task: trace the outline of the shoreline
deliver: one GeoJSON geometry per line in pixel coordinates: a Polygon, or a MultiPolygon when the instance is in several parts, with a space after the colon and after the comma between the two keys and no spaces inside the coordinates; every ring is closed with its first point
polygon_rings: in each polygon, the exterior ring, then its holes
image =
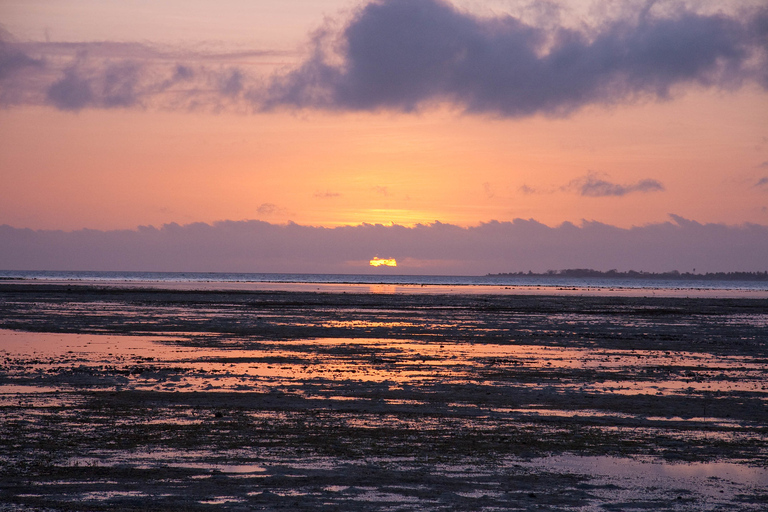
{"type": "Polygon", "coordinates": [[[464,284],[441,285],[431,284],[397,284],[379,283],[373,284],[351,283],[300,283],[281,281],[248,281],[170,281],[87,279],[21,279],[0,280],[0,285],[67,286],[96,287],[122,289],[148,289],[190,291],[233,291],[252,292],[265,291],[342,293],[399,294],[446,294],[469,295],[543,295],[566,296],[627,297],[697,298],[744,298],[763,299],[768,298],[768,290],[708,288],[649,288],[591,286],[529,285],[486,285],[464,284]]]}

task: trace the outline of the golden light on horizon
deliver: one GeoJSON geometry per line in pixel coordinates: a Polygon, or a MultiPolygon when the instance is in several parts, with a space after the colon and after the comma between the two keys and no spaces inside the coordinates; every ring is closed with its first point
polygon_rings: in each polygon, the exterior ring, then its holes
{"type": "Polygon", "coordinates": [[[378,267],[381,266],[396,267],[397,263],[395,258],[381,258],[375,257],[369,261],[370,266],[378,267]]]}

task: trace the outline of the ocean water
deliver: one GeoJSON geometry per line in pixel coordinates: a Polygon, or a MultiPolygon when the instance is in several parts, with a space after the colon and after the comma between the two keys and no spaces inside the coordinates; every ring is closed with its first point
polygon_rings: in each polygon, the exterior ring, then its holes
{"type": "Polygon", "coordinates": [[[290,273],[237,273],[203,272],[131,272],[109,271],[32,271],[0,270],[0,279],[48,280],[53,281],[160,283],[230,283],[345,284],[380,285],[472,286],[548,287],[553,288],[613,288],[630,289],[721,290],[768,291],[768,281],[744,281],[697,279],[684,280],[680,279],[578,278],[558,276],[512,276],[508,275],[464,276],[373,274],[312,274],[290,273]]]}

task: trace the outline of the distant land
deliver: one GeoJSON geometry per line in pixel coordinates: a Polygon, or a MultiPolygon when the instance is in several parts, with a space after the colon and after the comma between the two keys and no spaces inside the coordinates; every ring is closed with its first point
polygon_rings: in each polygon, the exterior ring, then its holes
{"type": "Polygon", "coordinates": [[[705,280],[744,281],[768,281],[768,271],[760,272],[714,272],[702,274],[687,272],[682,273],[676,270],[661,273],[637,271],[632,270],[621,272],[614,269],[606,271],[602,271],[591,269],[566,269],[562,270],[549,270],[544,273],[523,272],[487,274],[488,277],[548,277],[589,278],[652,279],[675,280],[705,280]]]}

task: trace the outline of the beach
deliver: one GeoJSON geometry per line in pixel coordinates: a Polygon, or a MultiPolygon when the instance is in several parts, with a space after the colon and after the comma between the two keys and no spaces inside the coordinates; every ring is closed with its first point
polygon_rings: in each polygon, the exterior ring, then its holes
{"type": "Polygon", "coordinates": [[[0,510],[708,510],[765,510],[768,495],[768,297],[739,294],[660,291],[496,290],[372,286],[238,286],[43,282],[0,281],[0,510]]]}

